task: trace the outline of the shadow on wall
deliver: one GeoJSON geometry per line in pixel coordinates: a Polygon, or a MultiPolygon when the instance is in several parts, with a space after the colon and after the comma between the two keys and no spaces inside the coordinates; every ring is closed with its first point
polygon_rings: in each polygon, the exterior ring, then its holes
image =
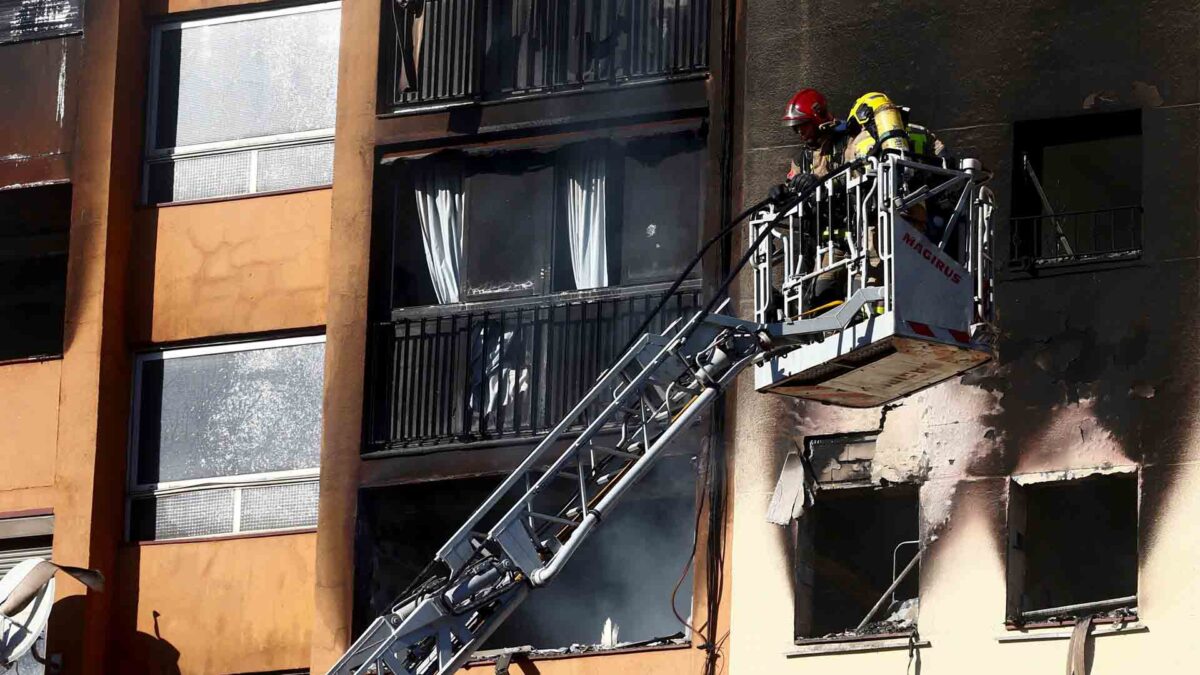
{"type": "Polygon", "coordinates": [[[154,636],[140,631],[134,634],[129,644],[129,648],[132,652],[132,659],[139,667],[137,671],[149,675],[182,675],[178,664],[180,653],[169,641],[162,637],[159,627],[160,612],[153,610],[154,624],[154,636]]]}
{"type": "MultiPolygon", "coordinates": [[[[182,675],[178,664],[180,653],[171,643],[159,634],[158,625],[159,612],[154,611],[155,635],[138,632],[111,651],[120,652],[116,657],[121,667],[113,672],[126,672],[147,675],[182,675]]],[[[47,632],[50,640],[48,651],[51,664],[57,660],[52,656],[62,653],[65,646],[79,637],[69,637],[69,626],[82,626],[87,596],[74,595],[55,602],[47,632]]],[[[48,675],[56,675],[74,671],[70,664],[49,665],[44,673],[48,675]]],[[[76,648],[72,652],[79,653],[76,648]]]]}

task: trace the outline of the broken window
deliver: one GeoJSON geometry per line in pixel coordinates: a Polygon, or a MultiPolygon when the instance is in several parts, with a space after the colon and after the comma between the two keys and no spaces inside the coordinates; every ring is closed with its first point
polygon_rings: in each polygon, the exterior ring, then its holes
{"type": "Polygon", "coordinates": [[[317,336],[165,350],[140,354],[136,357],[130,471],[130,538],[138,541],[307,528],[315,526],[320,444],[324,337],[317,336]]]}
{"type": "Polygon", "coordinates": [[[701,214],[704,139],[693,133],[634,139],[593,141],[545,151],[504,151],[465,156],[449,152],[406,162],[394,179],[391,249],[391,301],[398,307],[536,296],[558,292],[634,285],[673,280],[691,260],[697,249],[701,214]]]}
{"type": "Polygon", "coordinates": [[[1061,266],[1089,262],[1110,262],[1139,257],[1142,246],[1142,143],[1140,110],[1016,123],[1014,131],[1014,182],[1012,230],[1012,254],[1015,268],[1061,266]]]}
{"type": "Polygon", "coordinates": [[[69,230],[71,209],[71,185],[53,185],[48,186],[0,191],[0,361],[61,355],[63,350],[63,334],[69,230]]]}
{"type": "Polygon", "coordinates": [[[82,8],[82,0],[0,0],[0,44],[59,36],[82,32],[83,25],[82,8]]]}
{"type": "Polygon", "coordinates": [[[147,203],[173,202],[282,191],[328,185],[332,182],[333,127],[335,118],[340,14],[340,3],[323,3],[211,18],[159,24],[152,30],[144,198],[147,203]]]}
{"type": "MultiPolygon", "coordinates": [[[[871,478],[876,437],[872,433],[807,439],[808,461],[793,465],[794,471],[807,473],[816,481],[817,493],[808,499],[808,507],[792,511],[799,516],[792,525],[796,543],[795,637],[799,640],[906,634],[915,628],[918,610],[919,501],[917,485],[887,483],[871,478]]],[[[787,466],[779,486],[790,483],[787,466]]]]}
{"type": "MultiPolygon", "coordinates": [[[[588,649],[683,638],[685,629],[672,611],[672,591],[689,559],[696,521],[697,474],[690,456],[664,456],[604,520],[603,525],[582,547],[551,585],[531,596],[513,613],[485,645],[485,649],[528,646],[538,649],[588,649]]],[[[359,634],[377,614],[384,612],[453,533],[500,482],[499,478],[465,478],[366,490],[361,494],[355,574],[355,634],[359,634]]],[[[691,612],[692,588],[690,571],[674,597],[675,609],[685,620],[691,612]]]]}
{"type": "Polygon", "coordinates": [[[1031,482],[1030,476],[1016,477],[1010,483],[1008,518],[1008,622],[1016,625],[1078,618],[1089,615],[1127,614],[1136,612],[1138,562],[1137,557],[1137,473],[1124,473],[1050,482],[1031,482]]]}

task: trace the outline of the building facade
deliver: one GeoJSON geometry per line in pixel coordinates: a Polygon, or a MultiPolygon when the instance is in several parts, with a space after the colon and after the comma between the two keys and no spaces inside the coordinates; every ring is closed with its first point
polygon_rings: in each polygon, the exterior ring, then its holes
{"type": "MultiPolygon", "coordinates": [[[[1200,515],[1193,303],[1199,287],[1200,13],[1192,2],[969,6],[694,0],[464,0],[304,2],[199,0],[0,1],[0,89],[10,106],[0,133],[1,323],[0,562],[34,554],[104,572],[104,594],[61,579],[48,633],[28,668],[65,673],[322,673],[417,573],[452,530],[586,390],[684,269],[656,327],[696,308],[715,291],[743,243],[740,233],[695,256],[732,216],[780,181],[798,144],[777,119],[793,90],[819,87],[841,117],[862,92],[885,90],[959,155],[984,161],[997,197],[997,359],[991,364],[882,408],[852,410],[756,393],[748,376],[647,478],[555,585],[534,595],[487,647],[510,652],[510,672],[564,674],[911,670],[941,672],[1061,669],[1075,614],[1045,609],[1105,600],[1087,647],[1091,672],[1186,672],[1196,653],[1184,634],[1197,618],[1193,516],[1200,515]],[[816,502],[786,526],[765,519],[786,461],[802,452],[814,467],[816,502]],[[884,593],[915,555],[920,565],[890,593],[884,593]],[[891,601],[858,628],[882,595],[891,601]]],[[[752,311],[746,279],[732,293],[740,316],[752,311]]],[[[498,671],[495,651],[467,671],[498,671]]]]}

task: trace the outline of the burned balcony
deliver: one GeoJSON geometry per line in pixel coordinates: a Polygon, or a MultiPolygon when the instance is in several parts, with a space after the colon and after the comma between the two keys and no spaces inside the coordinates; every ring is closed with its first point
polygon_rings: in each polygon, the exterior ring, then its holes
{"type": "MultiPolygon", "coordinates": [[[[555,300],[489,302],[467,311],[446,314],[436,308],[419,310],[374,326],[369,419],[371,436],[368,451],[408,450],[500,440],[529,438],[549,431],[592,386],[604,369],[617,358],[622,348],[661,297],[661,290],[634,294],[619,291],[582,297],[569,293],[555,300]]],[[[699,306],[698,283],[676,293],[655,321],[653,330],[661,330],[672,320],[693,313],[699,306]]]]}
{"type": "Polygon", "coordinates": [[[1090,262],[1119,261],[1140,257],[1142,249],[1142,207],[1138,204],[1103,209],[1012,218],[1014,246],[1029,256],[1024,263],[1039,267],[1060,266],[1090,262]]]}
{"type": "Polygon", "coordinates": [[[1045,269],[1118,262],[1140,258],[1142,251],[1142,143],[1140,110],[1021,122],[1014,129],[1014,187],[1010,269],[1032,272],[1045,269]]]}
{"type": "Polygon", "coordinates": [[[707,73],[709,0],[384,0],[380,101],[385,111],[466,101],[484,101],[604,87],[707,73]]]}
{"type": "MultiPolygon", "coordinates": [[[[616,358],[696,252],[701,218],[704,139],[693,131],[619,140],[607,139],[551,148],[478,152],[448,151],[396,163],[381,174],[380,186],[389,193],[376,230],[366,453],[421,451],[463,444],[508,443],[542,434],[554,426],[616,358]]],[[[676,291],[652,327],[657,330],[698,307],[701,280],[693,276],[676,291]]]]}

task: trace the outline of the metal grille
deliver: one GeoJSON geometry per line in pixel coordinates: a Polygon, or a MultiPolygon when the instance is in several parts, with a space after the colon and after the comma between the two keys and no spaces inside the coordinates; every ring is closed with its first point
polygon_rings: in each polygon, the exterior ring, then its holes
{"type": "Polygon", "coordinates": [[[333,141],[318,144],[290,146],[259,151],[258,162],[257,192],[268,192],[332,184],[333,175],[333,141]]]}
{"type": "MultiPolygon", "coordinates": [[[[551,429],[592,386],[662,295],[638,294],[572,302],[543,302],[498,303],[495,308],[399,320],[376,325],[372,337],[373,376],[368,411],[372,436],[367,452],[534,436],[551,429]]],[[[671,321],[697,309],[700,291],[693,288],[678,292],[659,315],[651,330],[661,330],[671,321]]],[[[579,422],[585,426],[592,418],[586,414],[579,422]]]]}
{"type": "Polygon", "coordinates": [[[234,489],[224,488],[133,499],[131,506],[131,538],[135,540],[155,540],[206,536],[233,532],[234,520],[234,489]]]}
{"type": "Polygon", "coordinates": [[[416,82],[407,84],[402,76],[408,43],[415,22],[394,2],[387,2],[383,23],[385,34],[391,37],[384,42],[389,50],[391,69],[389,101],[396,106],[456,100],[473,96],[477,91],[479,60],[477,51],[480,5],[479,0],[428,0],[423,3],[412,3],[421,7],[420,33],[422,37],[420,51],[411,62],[417,70],[416,82]]]}
{"type": "Polygon", "coordinates": [[[82,31],[82,16],[80,0],[0,0],[0,44],[70,34],[82,31]]]}
{"type": "Polygon", "coordinates": [[[1017,217],[1011,219],[1015,268],[1068,266],[1074,264],[1125,260],[1139,257],[1142,250],[1142,206],[1123,206],[1105,209],[1071,212],[1045,216],[1017,217]]]}
{"type": "Polygon", "coordinates": [[[709,0],[528,0],[524,2],[483,2],[479,0],[425,0],[421,24],[388,2],[394,13],[384,18],[384,44],[388,50],[390,68],[383,98],[395,108],[476,98],[492,99],[597,86],[614,85],[630,81],[704,72],[708,70],[709,0]],[[405,63],[413,64],[418,72],[415,84],[405,79],[405,63]],[[410,33],[420,24],[420,49],[413,52],[410,33]]]}
{"type": "Polygon", "coordinates": [[[318,481],[249,487],[242,489],[240,530],[245,532],[315,527],[317,520],[318,492],[318,481]]]}

